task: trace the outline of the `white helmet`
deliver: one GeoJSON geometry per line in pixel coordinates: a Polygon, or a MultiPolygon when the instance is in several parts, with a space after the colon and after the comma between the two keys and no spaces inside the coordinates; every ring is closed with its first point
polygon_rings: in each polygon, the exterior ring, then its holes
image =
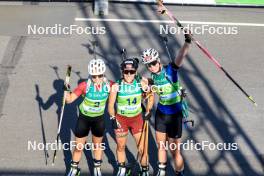
{"type": "Polygon", "coordinates": [[[143,64],[147,64],[157,60],[158,61],[160,61],[159,54],[155,49],[151,48],[144,50],[142,56],[141,56],[143,64]]]}
{"type": "Polygon", "coordinates": [[[93,59],[89,62],[88,67],[88,73],[91,75],[99,75],[104,74],[106,70],[106,66],[103,60],[101,59],[93,59]]]}

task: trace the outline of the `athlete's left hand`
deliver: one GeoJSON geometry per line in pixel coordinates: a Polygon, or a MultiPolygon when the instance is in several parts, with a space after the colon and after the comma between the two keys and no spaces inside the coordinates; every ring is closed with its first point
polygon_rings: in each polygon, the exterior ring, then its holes
{"type": "Polygon", "coordinates": [[[151,112],[146,112],[143,118],[145,120],[150,120],[151,116],[152,116],[151,112]]]}
{"type": "Polygon", "coordinates": [[[159,5],[157,10],[158,14],[162,15],[167,12],[166,11],[166,10],[163,6],[159,5]]]}
{"type": "Polygon", "coordinates": [[[185,38],[185,42],[190,44],[192,40],[192,34],[186,33],[184,34],[185,38]]]}

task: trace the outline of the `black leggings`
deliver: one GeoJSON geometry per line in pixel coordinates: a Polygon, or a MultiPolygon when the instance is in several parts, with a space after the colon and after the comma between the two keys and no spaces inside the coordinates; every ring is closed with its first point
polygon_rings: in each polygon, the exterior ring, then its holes
{"type": "Polygon", "coordinates": [[[103,137],[105,129],[105,124],[104,119],[102,114],[102,116],[94,117],[88,117],[84,115],[80,112],[78,120],[76,125],[75,132],[75,136],[79,138],[85,137],[88,136],[90,129],[93,135],[97,137],[103,137]]]}
{"type": "Polygon", "coordinates": [[[172,115],[168,115],[164,114],[159,110],[157,108],[155,119],[155,130],[159,132],[165,133],[167,134],[169,138],[181,138],[182,134],[182,117],[183,119],[182,111],[181,111],[177,113],[172,115]]]}

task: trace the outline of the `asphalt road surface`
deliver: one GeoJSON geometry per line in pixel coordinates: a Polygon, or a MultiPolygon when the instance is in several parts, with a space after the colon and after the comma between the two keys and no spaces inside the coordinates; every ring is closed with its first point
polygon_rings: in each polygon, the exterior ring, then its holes
{"type": "MultiPolygon", "coordinates": [[[[51,166],[53,150],[48,148],[47,166],[44,152],[41,143],[54,143],[56,137],[62,94],[61,88],[68,63],[72,66],[73,70],[70,82],[73,89],[80,81],[87,79],[87,63],[93,58],[91,41],[96,40],[100,43],[96,53],[98,58],[103,58],[107,65],[107,78],[114,80],[120,78],[120,71],[119,66],[121,58],[117,48],[126,48],[129,56],[139,56],[145,48],[153,47],[159,51],[164,64],[169,62],[165,48],[159,37],[161,25],[173,27],[173,24],[165,23],[169,19],[165,16],[158,16],[156,12],[156,6],[147,4],[123,4],[115,3],[109,5],[109,15],[103,20],[93,21],[94,16],[92,10],[92,4],[86,3],[58,3],[54,4],[42,3],[19,3],[7,6],[3,4],[0,8],[0,119],[0,175],[63,175],[68,167],[71,159],[71,150],[59,150],[55,166],[51,166]],[[40,28],[49,26],[53,27],[57,24],[63,27],[71,25],[86,27],[90,34],[82,34],[62,35],[49,33],[45,34],[36,34],[28,33],[28,25],[35,25],[40,28]],[[38,144],[39,149],[34,150],[29,146],[34,143],[38,144]],[[42,98],[43,104],[35,99],[37,95],[42,98]],[[39,92],[35,91],[38,86],[39,92]]],[[[182,151],[185,161],[185,175],[221,175],[225,176],[244,175],[263,175],[264,145],[263,133],[264,129],[264,80],[264,64],[263,60],[264,48],[264,29],[263,25],[264,17],[264,9],[252,8],[229,8],[168,6],[175,16],[186,25],[190,22],[195,23],[196,28],[211,21],[213,27],[222,27],[229,31],[232,26],[236,34],[211,34],[207,31],[203,34],[194,34],[198,40],[207,47],[212,54],[235,79],[258,103],[258,107],[254,106],[220,70],[193,44],[180,72],[181,82],[189,93],[190,117],[195,120],[195,127],[183,130],[182,142],[191,144],[200,143],[211,144],[203,150],[188,149],[182,151]],[[219,150],[215,148],[216,144],[226,146],[226,150],[219,150]],[[237,146],[234,148],[227,147],[231,145],[237,146]]],[[[104,154],[102,168],[104,175],[112,175],[116,164],[115,153],[116,145],[111,127],[108,123],[105,141],[106,147],[104,154]]],[[[62,144],[74,139],[73,132],[77,117],[77,108],[79,101],[65,107],[65,114],[62,124],[61,138],[62,144]]],[[[174,29],[170,27],[169,41],[168,45],[172,56],[176,55],[184,40],[183,34],[173,34],[174,29]]],[[[154,131],[152,126],[149,139],[150,153],[150,169],[152,173],[157,170],[157,150],[154,131]]],[[[87,150],[80,163],[82,173],[90,173],[92,153],[87,150]]],[[[134,162],[136,155],[136,147],[133,139],[130,135],[126,152],[130,163],[134,162]]],[[[173,175],[171,155],[169,157],[169,175],[173,175]]],[[[144,66],[140,66],[140,73],[149,76],[144,66]]],[[[153,117],[150,125],[154,124],[153,117]]],[[[91,141],[90,136],[87,141],[91,141]]]]}

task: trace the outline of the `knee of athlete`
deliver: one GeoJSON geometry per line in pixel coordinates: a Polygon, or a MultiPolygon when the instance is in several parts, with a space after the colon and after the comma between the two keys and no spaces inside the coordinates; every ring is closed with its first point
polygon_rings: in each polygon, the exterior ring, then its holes
{"type": "Polygon", "coordinates": [[[103,143],[93,143],[93,146],[95,151],[102,150],[103,148],[103,143]]]}
{"type": "Polygon", "coordinates": [[[117,151],[120,152],[124,152],[125,150],[125,145],[117,145],[117,151]]]}
{"type": "Polygon", "coordinates": [[[181,155],[180,149],[176,149],[175,152],[174,152],[176,157],[180,155],[181,155]]]}
{"type": "Polygon", "coordinates": [[[179,149],[178,148],[176,149],[171,151],[171,152],[173,156],[173,157],[177,158],[177,157],[181,156],[181,153],[179,149]]]}
{"type": "Polygon", "coordinates": [[[74,152],[78,152],[78,153],[83,151],[84,145],[79,144],[77,145],[76,146],[74,152]]]}

